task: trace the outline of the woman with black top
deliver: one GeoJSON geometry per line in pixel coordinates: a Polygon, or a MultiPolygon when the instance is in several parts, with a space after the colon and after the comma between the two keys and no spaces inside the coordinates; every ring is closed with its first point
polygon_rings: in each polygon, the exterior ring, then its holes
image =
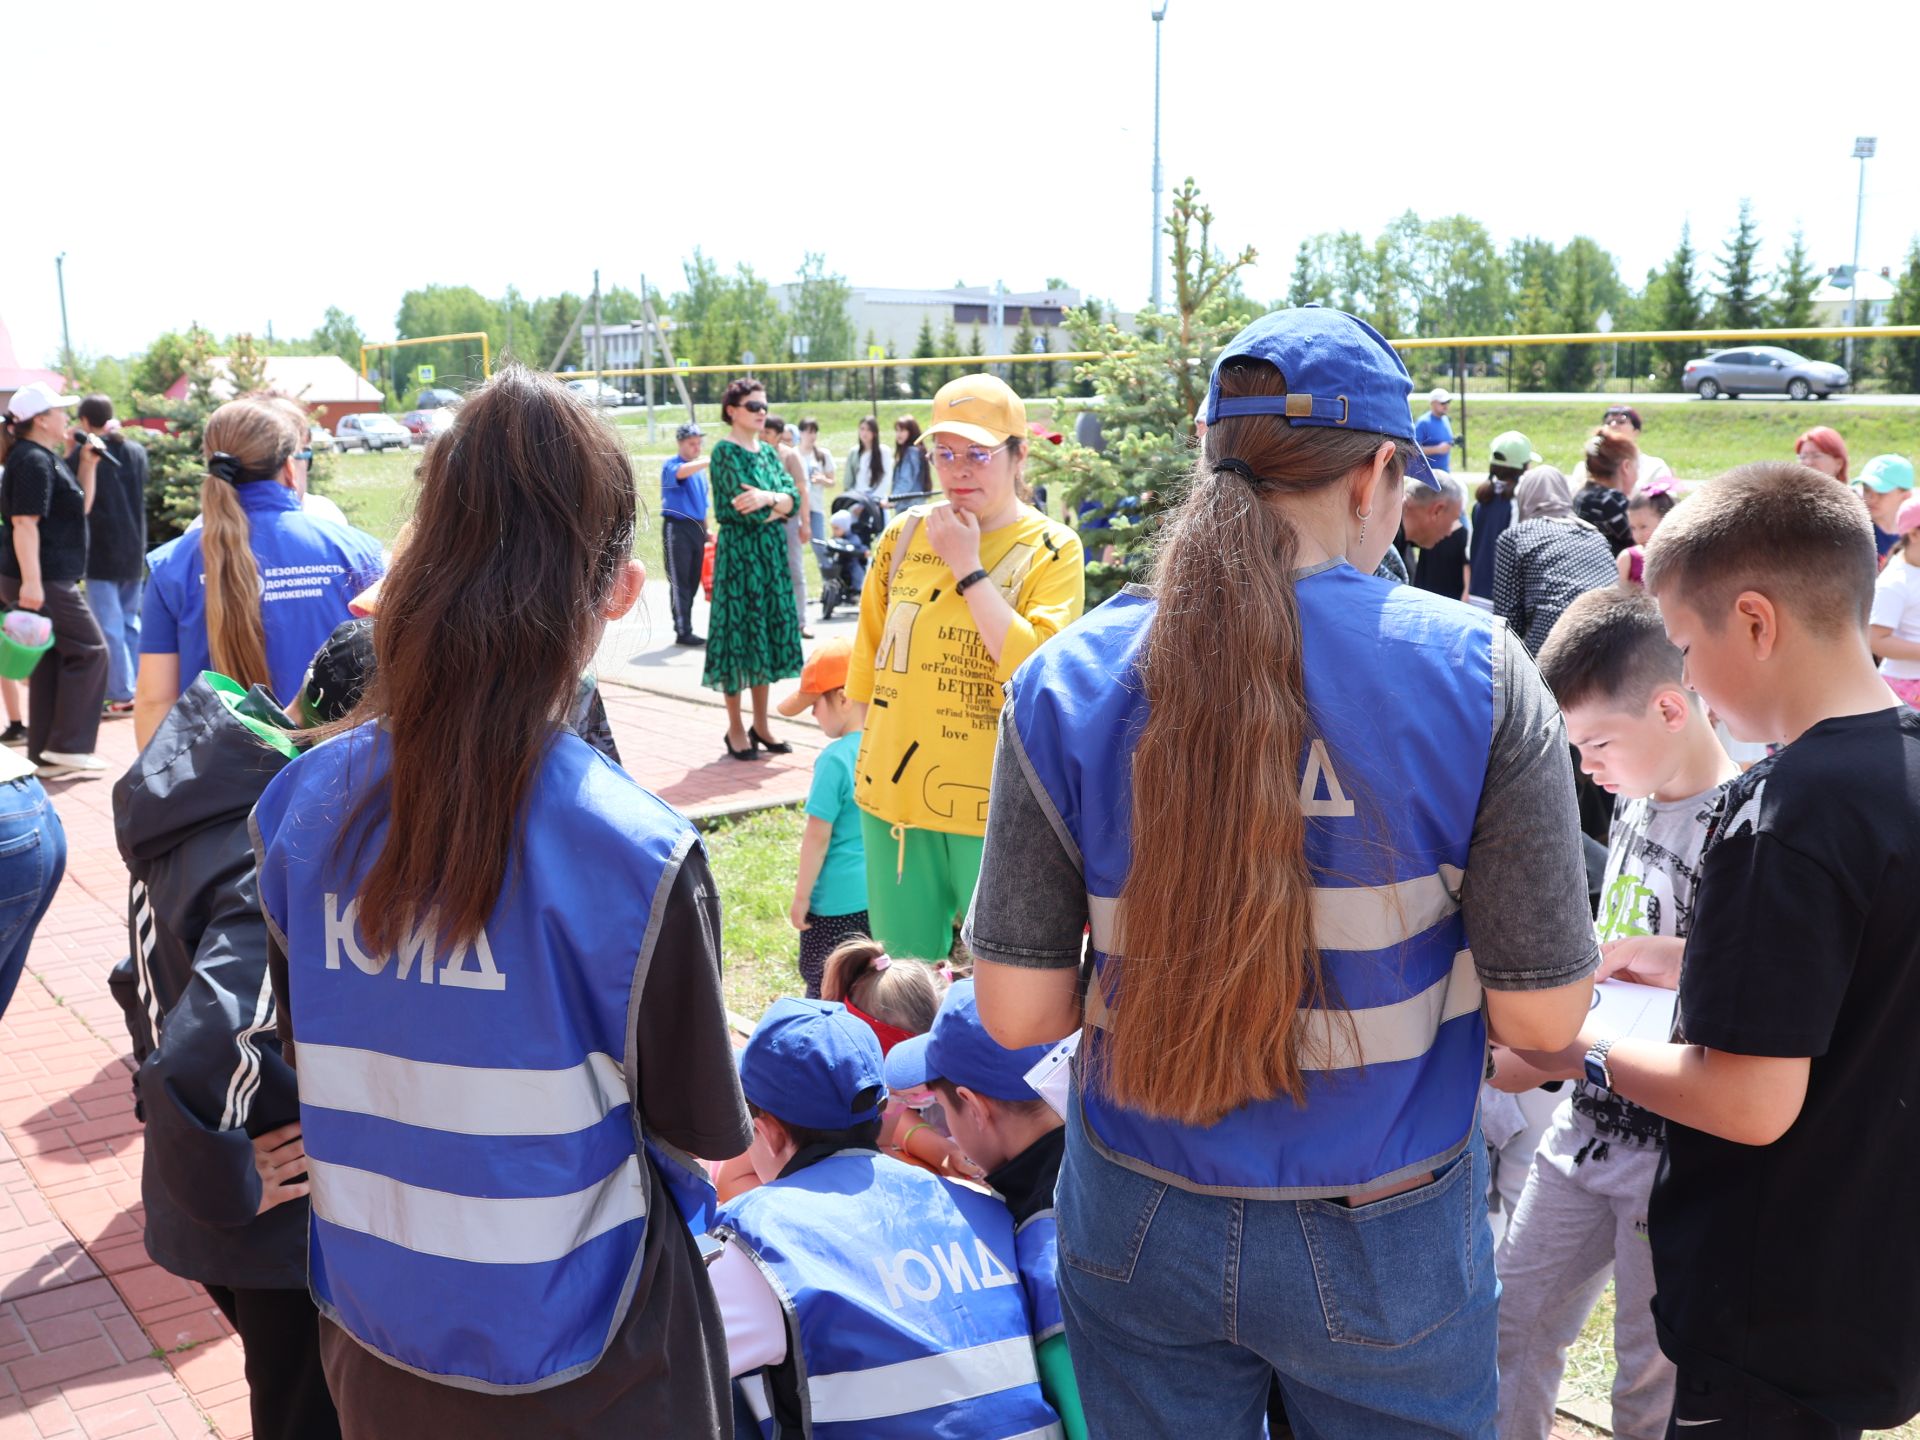
{"type": "Polygon", "coordinates": [[[105,640],[80,588],[88,558],[87,514],[92,505],[100,449],[94,443],[81,444],[76,474],[59,455],[67,440],[67,412],[81,397],[60,394],[43,382],[33,382],[11,396],[0,442],[0,531],[0,598],[8,606],[44,613],[53,626],[54,651],[35,668],[29,693],[27,751],[41,778],[106,769],[94,752],[107,689],[108,665],[105,640]]]}

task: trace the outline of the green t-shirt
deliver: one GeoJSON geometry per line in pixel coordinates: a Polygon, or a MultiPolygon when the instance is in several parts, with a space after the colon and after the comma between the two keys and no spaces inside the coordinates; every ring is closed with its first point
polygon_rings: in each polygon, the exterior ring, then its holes
{"type": "Polygon", "coordinates": [[[859,810],[854,801],[854,777],[862,733],[855,729],[828,744],[817,757],[805,812],[833,826],[828,851],[808,902],[812,913],[822,916],[842,916],[867,910],[866,876],[859,810]]]}

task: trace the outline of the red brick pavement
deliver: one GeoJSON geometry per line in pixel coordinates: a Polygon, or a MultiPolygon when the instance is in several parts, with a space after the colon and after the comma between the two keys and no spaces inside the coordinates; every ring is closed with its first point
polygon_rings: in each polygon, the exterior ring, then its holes
{"type": "MultiPolygon", "coordinates": [[[[35,938],[19,989],[0,1026],[0,1438],[84,1436],[89,1440],[250,1435],[241,1345],[203,1290],[157,1268],[144,1253],[139,1181],[144,1134],[133,1114],[125,1026],[106,985],[110,969],[126,954],[125,875],[113,840],[108,779],[49,782],[70,843],[67,876],[35,938]]],[[[612,685],[604,696],[627,770],[682,811],[697,817],[803,799],[821,736],[809,725],[782,726],[796,753],[739,763],[724,755],[724,713],[709,705],[612,685]]],[[[100,749],[117,776],[135,757],[130,723],[103,726],[100,749]]]]}

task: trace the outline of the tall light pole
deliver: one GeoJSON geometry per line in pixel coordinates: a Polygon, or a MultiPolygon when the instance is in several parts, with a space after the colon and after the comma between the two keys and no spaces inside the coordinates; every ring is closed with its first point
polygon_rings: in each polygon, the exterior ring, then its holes
{"type": "MultiPolygon", "coordinates": [[[[1873,158],[1876,150],[1876,137],[1856,137],[1852,154],[1859,162],[1859,180],[1856,209],[1856,228],[1850,277],[1850,294],[1847,324],[1858,325],[1857,281],[1860,258],[1860,246],[1864,199],[1865,164],[1868,159],[1873,158]]],[[[1847,338],[1846,350],[1849,370],[1853,367],[1854,337],[1847,338]]]]}
{"type": "Polygon", "coordinates": [[[1152,185],[1153,193],[1152,238],[1152,277],[1150,291],[1151,302],[1157,311],[1162,302],[1162,217],[1163,183],[1160,150],[1161,78],[1161,45],[1162,25],[1170,0],[1162,0],[1161,6],[1151,12],[1155,30],[1154,108],[1152,185]]]}
{"type": "Polygon", "coordinates": [[[56,273],[61,315],[63,343],[62,364],[68,382],[72,383],[73,355],[68,327],[67,310],[64,289],[64,251],[56,256],[56,273]]]}

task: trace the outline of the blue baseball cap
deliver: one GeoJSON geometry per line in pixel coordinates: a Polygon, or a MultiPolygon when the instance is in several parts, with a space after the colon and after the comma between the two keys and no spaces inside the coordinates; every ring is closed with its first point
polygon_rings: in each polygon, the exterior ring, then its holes
{"type": "Polygon", "coordinates": [[[784,997],[769,1007],[739,1057],[739,1074],[745,1098],[761,1110],[786,1123],[815,1130],[843,1130],[878,1117],[885,1089],[883,1056],[875,1032],[839,1003],[784,997]]]}
{"type": "Polygon", "coordinates": [[[901,1090],[922,1086],[937,1078],[1005,1102],[1040,1098],[1024,1077],[1047,1056],[1053,1046],[1044,1044],[1011,1051],[999,1045],[987,1031],[978,1014],[973,981],[956,981],[944,996],[930,1033],[898,1042],[886,1056],[885,1077],[890,1089],[901,1090]]]}
{"type": "Polygon", "coordinates": [[[1415,441],[1409,400],[1414,387],[1404,363],[1382,335],[1355,315],[1311,305],[1273,311],[1251,322],[1224,348],[1213,369],[1203,417],[1210,426],[1222,418],[1257,414],[1285,416],[1292,425],[1353,429],[1408,442],[1413,452],[1406,467],[1409,479],[1432,484],[1432,469],[1415,441]],[[1288,388],[1285,395],[1223,398],[1220,393],[1221,367],[1242,357],[1266,361],[1280,372],[1288,388]]]}

